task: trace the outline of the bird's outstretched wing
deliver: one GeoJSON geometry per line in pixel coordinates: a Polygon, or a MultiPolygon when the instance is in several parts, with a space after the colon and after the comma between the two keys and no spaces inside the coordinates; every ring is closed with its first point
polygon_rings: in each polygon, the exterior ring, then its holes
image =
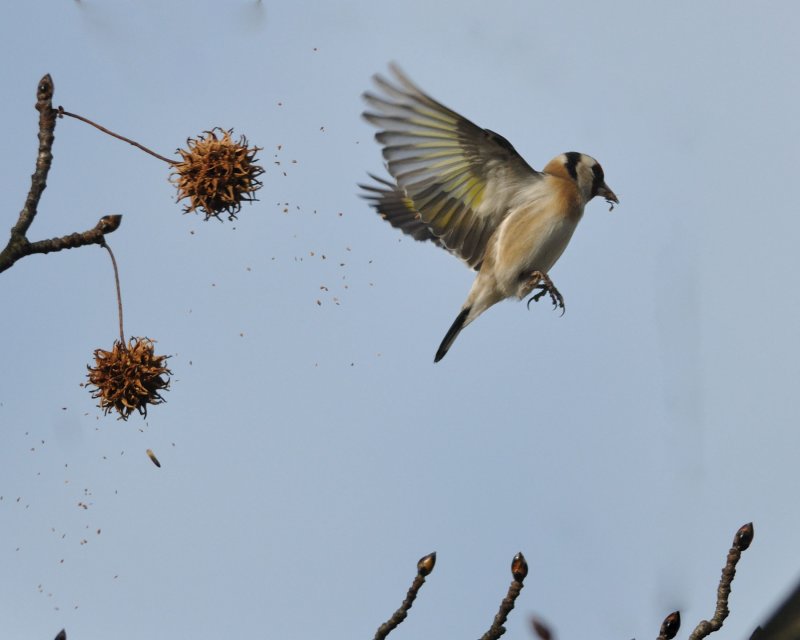
{"type": "Polygon", "coordinates": [[[360,184],[361,189],[365,192],[363,196],[380,215],[394,227],[398,228],[418,241],[430,240],[439,246],[443,246],[439,240],[422,220],[411,199],[407,197],[404,191],[394,183],[372,174],[368,174],[378,184],[360,184]]]}
{"type": "Polygon", "coordinates": [[[481,128],[422,92],[393,64],[391,69],[395,77],[394,83],[378,75],[374,79],[383,96],[365,92],[364,99],[373,110],[364,113],[364,118],[379,128],[376,139],[382,146],[388,169],[402,191],[412,202],[422,221],[443,246],[475,268],[479,268],[489,239],[507,213],[513,196],[524,186],[541,178],[540,174],[530,167],[505,138],[487,129],[481,128]]]}

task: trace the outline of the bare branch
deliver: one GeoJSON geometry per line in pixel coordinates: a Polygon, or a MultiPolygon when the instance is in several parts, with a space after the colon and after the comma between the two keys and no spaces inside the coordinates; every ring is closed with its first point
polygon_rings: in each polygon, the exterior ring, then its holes
{"type": "Polygon", "coordinates": [[[52,108],[54,85],[51,76],[47,73],[38,83],[36,108],[39,112],[39,144],[35,170],[31,178],[31,186],[16,224],[12,227],[8,243],[0,252],[0,272],[7,270],[20,258],[36,253],[46,253],[93,244],[101,244],[105,234],[110,233],[117,229],[121,222],[121,216],[117,215],[103,216],[95,227],[82,233],[73,233],[65,236],[32,242],[28,240],[27,233],[37,213],[41,196],[46,187],[47,179],[52,162],[52,149],[57,111],[52,108]]]}
{"type": "Polygon", "coordinates": [[[507,619],[508,615],[514,607],[516,598],[518,597],[523,587],[523,582],[528,572],[528,566],[523,554],[520,552],[513,558],[511,567],[513,579],[506,596],[501,603],[500,607],[489,630],[482,636],[480,640],[498,640],[506,631],[504,625],[507,619]]]}
{"type": "Polygon", "coordinates": [[[717,601],[714,615],[710,621],[704,620],[699,623],[690,636],[688,640],[699,640],[706,637],[723,626],[724,621],[729,614],[728,601],[731,591],[731,585],[735,576],[736,566],[743,552],[749,547],[753,539],[754,531],[752,523],[745,524],[737,531],[731,548],[728,553],[726,563],[723,569],[717,592],[717,601]]]}
{"type": "Polygon", "coordinates": [[[20,258],[33,254],[54,252],[94,244],[102,245],[106,234],[113,232],[120,226],[122,215],[108,215],[102,217],[93,228],[81,233],[74,233],[60,237],[37,241],[31,243],[23,236],[15,242],[12,231],[12,239],[9,244],[0,254],[0,272],[7,270],[20,258]]]}
{"type": "Polygon", "coordinates": [[[31,179],[31,187],[17,223],[11,230],[12,239],[16,236],[24,237],[36,214],[39,201],[42,193],[46,187],[46,181],[52,161],[52,147],[54,140],[54,133],[56,118],[56,113],[52,106],[52,99],[54,91],[54,85],[51,76],[47,73],[40,81],[37,88],[37,101],[35,107],[39,112],[39,144],[35,170],[31,179]]]}
{"type": "Polygon", "coordinates": [[[418,592],[424,583],[426,576],[430,574],[434,567],[436,558],[436,553],[434,552],[425,556],[418,561],[417,568],[417,575],[407,593],[406,597],[398,610],[392,615],[390,619],[379,627],[374,637],[374,640],[384,640],[392,630],[393,630],[407,617],[408,611],[416,598],[418,592]]]}

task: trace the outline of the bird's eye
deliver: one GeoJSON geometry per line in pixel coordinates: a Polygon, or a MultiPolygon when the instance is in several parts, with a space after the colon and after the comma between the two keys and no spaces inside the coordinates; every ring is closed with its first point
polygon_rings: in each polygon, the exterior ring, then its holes
{"type": "Polygon", "coordinates": [[[599,190],[604,183],[604,172],[599,164],[595,164],[592,168],[593,175],[592,188],[592,192],[591,190],[592,198],[598,194],[599,190]]]}

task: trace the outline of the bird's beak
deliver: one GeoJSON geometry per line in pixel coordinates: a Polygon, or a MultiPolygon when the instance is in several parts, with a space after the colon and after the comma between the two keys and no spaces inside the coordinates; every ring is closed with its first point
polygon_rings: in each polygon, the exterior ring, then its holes
{"type": "Polygon", "coordinates": [[[604,183],[598,188],[597,194],[605,199],[611,205],[610,210],[613,210],[615,204],[619,204],[619,200],[612,190],[604,183]]]}

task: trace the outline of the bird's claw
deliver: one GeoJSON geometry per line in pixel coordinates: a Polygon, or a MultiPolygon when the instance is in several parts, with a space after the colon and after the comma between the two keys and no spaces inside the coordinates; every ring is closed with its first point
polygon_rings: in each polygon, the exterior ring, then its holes
{"type": "Polygon", "coordinates": [[[563,316],[565,312],[565,306],[563,297],[547,274],[535,270],[528,281],[531,289],[539,289],[539,291],[528,299],[526,308],[530,309],[530,302],[537,302],[546,295],[549,295],[555,309],[561,308],[561,315],[563,316]]]}

